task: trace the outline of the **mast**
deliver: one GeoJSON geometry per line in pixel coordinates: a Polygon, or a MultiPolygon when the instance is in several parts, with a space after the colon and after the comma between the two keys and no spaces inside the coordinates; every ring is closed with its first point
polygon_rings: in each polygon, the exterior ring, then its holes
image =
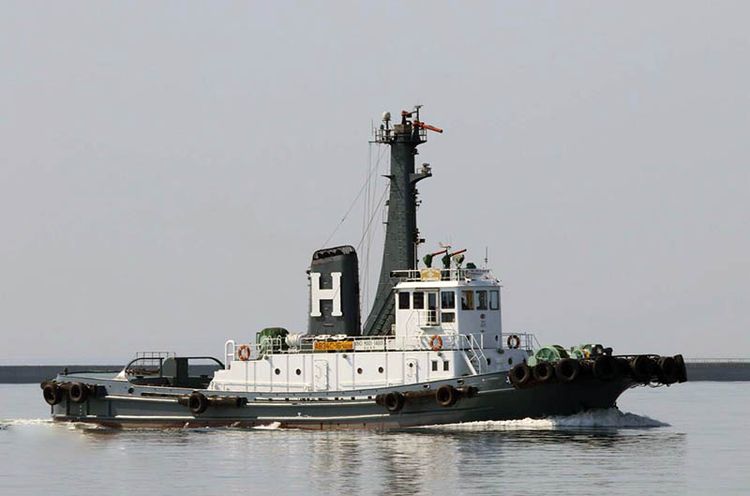
{"type": "Polygon", "coordinates": [[[380,275],[374,303],[363,330],[364,335],[389,335],[395,320],[393,290],[397,280],[390,275],[395,270],[417,269],[417,248],[420,241],[416,218],[417,196],[416,183],[432,175],[428,164],[424,164],[419,172],[415,172],[415,157],[418,153],[417,146],[426,141],[426,130],[442,132],[439,128],[421,122],[419,116],[420,104],[411,111],[402,111],[400,124],[390,125],[390,113],[386,112],[383,116],[383,123],[376,132],[374,142],[390,145],[390,173],[387,177],[390,181],[390,190],[386,234],[380,275]]]}

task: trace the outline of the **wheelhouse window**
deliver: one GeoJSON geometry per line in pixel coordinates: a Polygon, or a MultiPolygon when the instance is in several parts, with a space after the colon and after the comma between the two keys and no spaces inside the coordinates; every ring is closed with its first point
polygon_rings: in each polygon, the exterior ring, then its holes
{"type": "Polygon", "coordinates": [[[477,302],[476,310],[488,310],[488,299],[486,290],[477,290],[476,293],[476,304],[477,302]]]}
{"type": "Polygon", "coordinates": [[[451,323],[455,322],[455,313],[453,312],[442,312],[441,315],[441,321],[444,323],[451,323]]]}
{"type": "Polygon", "coordinates": [[[489,292],[490,301],[489,302],[491,311],[492,310],[498,310],[499,308],[499,291],[497,290],[493,290],[489,292]]]}
{"type": "Polygon", "coordinates": [[[455,292],[451,291],[441,291],[441,308],[445,310],[446,309],[455,309],[455,292]]]}
{"type": "Polygon", "coordinates": [[[462,310],[474,310],[474,292],[471,290],[463,290],[461,293],[461,306],[462,310]]]}
{"type": "Polygon", "coordinates": [[[441,309],[443,310],[441,313],[441,321],[444,323],[451,323],[455,322],[455,291],[441,291],[441,309]]]}
{"type": "Polygon", "coordinates": [[[419,291],[415,291],[413,294],[413,308],[416,309],[424,309],[424,292],[419,291]]]}
{"type": "Polygon", "coordinates": [[[399,303],[398,308],[403,310],[404,309],[409,309],[410,307],[410,293],[408,292],[399,292],[399,303]]]}

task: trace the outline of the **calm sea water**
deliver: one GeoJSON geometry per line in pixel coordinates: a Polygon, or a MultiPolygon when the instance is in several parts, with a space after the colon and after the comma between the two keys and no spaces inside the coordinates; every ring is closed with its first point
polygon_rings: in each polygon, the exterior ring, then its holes
{"type": "Polygon", "coordinates": [[[115,431],[52,424],[46,420],[48,413],[37,385],[0,385],[0,495],[51,494],[169,494],[194,495],[245,494],[502,494],[750,494],[750,383],[723,383],[699,382],[664,388],[640,388],[624,393],[618,410],[544,420],[466,424],[381,433],[364,431],[317,432],[277,429],[227,430],[115,431]]]}

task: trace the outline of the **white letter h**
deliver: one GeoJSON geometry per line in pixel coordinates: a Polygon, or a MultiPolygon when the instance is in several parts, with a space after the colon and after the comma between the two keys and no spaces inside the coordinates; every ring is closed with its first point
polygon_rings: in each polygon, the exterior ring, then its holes
{"type": "Polygon", "coordinates": [[[333,300],[333,307],[331,316],[338,317],[342,316],[341,303],[340,283],[342,274],[341,272],[331,272],[332,284],[332,289],[320,289],[320,283],[321,273],[310,273],[311,283],[311,317],[317,317],[323,316],[320,312],[320,300],[333,300]]]}

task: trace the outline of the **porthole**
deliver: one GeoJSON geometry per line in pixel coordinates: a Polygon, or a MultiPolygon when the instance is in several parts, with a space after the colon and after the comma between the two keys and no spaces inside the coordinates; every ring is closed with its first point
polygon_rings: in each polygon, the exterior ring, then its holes
{"type": "Polygon", "coordinates": [[[363,369],[362,368],[358,368],[357,371],[358,374],[362,374],[363,373],[363,369]]]}
{"type": "Polygon", "coordinates": [[[281,372],[279,368],[276,368],[274,371],[274,372],[276,375],[280,375],[281,372]]]}
{"type": "Polygon", "coordinates": [[[384,372],[384,368],[381,366],[382,367],[378,367],[378,372],[382,374],[384,372]]]}
{"type": "Polygon", "coordinates": [[[300,369],[296,369],[295,373],[297,374],[295,375],[299,375],[297,376],[301,375],[301,371],[300,369]]]}
{"type": "Polygon", "coordinates": [[[410,368],[413,368],[414,367],[414,363],[410,362],[409,365],[410,368]]]}
{"type": "Polygon", "coordinates": [[[508,359],[508,364],[511,365],[513,364],[513,359],[511,358],[508,359]]]}

